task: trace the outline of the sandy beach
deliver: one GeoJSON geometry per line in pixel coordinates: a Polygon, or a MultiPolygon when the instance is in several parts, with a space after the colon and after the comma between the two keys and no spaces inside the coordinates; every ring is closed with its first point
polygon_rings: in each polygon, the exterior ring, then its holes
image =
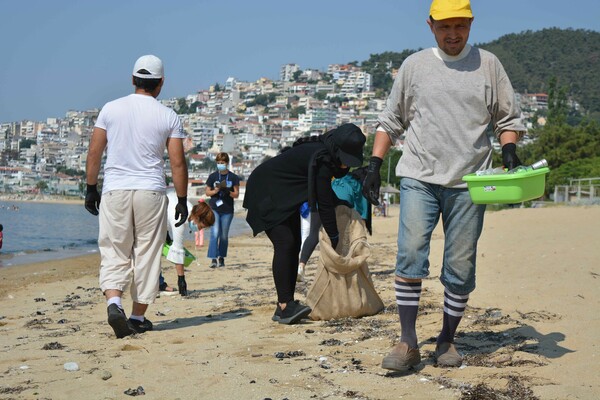
{"type": "MultiPolygon", "coordinates": [[[[431,248],[431,275],[424,283],[417,329],[423,361],[417,369],[404,374],[392,374],[380,367],[381,360],[398,338],[399,330],[393,288],[398,210],[392,206],[390,218],[375,217],[369,265],[374,283],[386,307],[383,313],[366,318],[308,322],[289,326],[270,321],[275,307],[275,292],[270,270],[271,246],[265,235],[232,237],[226,268],[208,269],[205,246],[198,251],[199,258],[186,271],[190,297],[160,296],[147,313],[156,330],[118,340],[106,322],[106,304],[97,284],[99,255],[0,269],[0,399],[125,399],[141,385],[147,399],[571,399],[600,399],[600,245],[600,206],[556,207],[488,211],[478,251],[477,289],[472,294],[456,342],[466,358],[461,369],[438,368],[433,361],[434,340],[441,326],[443,289],[438,279],[443,247],[443,233],[438,226],[431,248]],[[76,371],[65,370],[65,363],[77,363],[76,371]]],[[[297,298],[303,300],[316,272],[317,250],[307,269],[308,282],[297,285],[297,298]]],[[[166,282],[175,283],[175,268],[164,260],[166,282]]],[[[131,300],[126,296],[123,303],[129,315],[131,300]]]]}

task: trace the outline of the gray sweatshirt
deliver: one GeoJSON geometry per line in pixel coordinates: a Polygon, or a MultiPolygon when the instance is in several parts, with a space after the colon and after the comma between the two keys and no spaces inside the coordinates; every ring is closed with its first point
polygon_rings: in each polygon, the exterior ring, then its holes
{"type": "Polygon", "coordinates": [[[485,132],[491,122],[496,138],[506,129],[522,133],[526,130],[521,121],[521,111],[517,103],[511,83],[499,60],[492,53],[467,45],[460,55],[453,57],[447,55],[437,48],[426,49],[409,56],[402,65],[396,78],[385,109],[379,116],[379,131],[383,128],[394,144],[404,135],[405,139],[403,153],[396,168],[396,175],[453,188],[463,188],[467,185],[461,180],[464,175],[491,167],[492,160],[492,145],[485,132]]]}

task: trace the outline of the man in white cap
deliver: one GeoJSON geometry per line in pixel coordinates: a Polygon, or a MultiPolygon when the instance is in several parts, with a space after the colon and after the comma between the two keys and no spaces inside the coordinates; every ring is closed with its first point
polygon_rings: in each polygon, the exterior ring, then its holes
{"type": "Polygon", "coordinates": [[[438,366],[461,366],[462,358],[454,344],[455,333],[465,310],[469,295],[475,288],[475,272],[477,243],[482,230],[485,205],[473,205],[462,176],[491,167],[493,147],[486,133],[489,124],[502,147],[502,158],[505,167],[512,168],[520,164],[516,151],[516,143],[525,130],[512,86],[500,62],[493,54],[467,44],[473,17],[469,0],[432,0],[428,22],[438,46],[423,50],[408,57],[401,66],[384,110],[379,117],[376,135],[363,193],[374,204],[378,204],[380,181],[379,169],[389,148],[401,138],[405,138],[402,156],[396,168],[396,175],[400,177],[400,218],[398,236],[398,249],[394,284],[401,328],[401,340],[383,360],[382,368],[401,371],[418,365],[421,361],[416,331],[416,324],[422,279],[429,275],[429,252],[432,233],[441,216],[445,235],[445,244],[440,280],[445,288],[444,299],[443,325],[436,342],[435,356],[438,366]]]}
{"type": "Polygon", "coordinates": [[[94,215],[99,215],[99,245],[101,260],[99,283],[108,303],[108,323],[113,329],[117,338],[152,330],[152,324],[144,315],[149,304],[153,303],[158,293],[158,284],[161,267],[161,253],[167,230],[166,212],[167,202],[163,155],[166,148],[170,161],[173,180],[178,201],[174,206],[179,226],[188,219],[187,190],[188,173],[184,155],[183,140],[186,136],[176,113],[156,100],[161,91],[164,81],[164,71],[162,61],[154,55],[144,55],[135,62],[131,80],[135,88],[134,93],[110,102],[103,107],[96,122],[90,142],[86,170],[87,186],[85,208],[94,215]],[[129,285],[133,304],[130,319],[126,317],[121,301],[122,293],[129,285]],[[97,187],[102,157],[106,148],[102,191],[102,202],[97,187]]]}

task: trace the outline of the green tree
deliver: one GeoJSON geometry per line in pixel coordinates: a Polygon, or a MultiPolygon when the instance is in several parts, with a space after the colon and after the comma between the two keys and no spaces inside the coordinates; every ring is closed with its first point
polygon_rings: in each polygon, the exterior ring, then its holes
{"type": "MultiPolygon", "coordinates": [[[[389,181],[389,185],[397,187],[399,183],[399,179],[395,173],[395,168],[399,161],[402,154],[402,151],[395,147],[391,147],[384,159],[380,170],[380,174],[382,182],[382,186],[386,186],[389,181]]],[[[364,156],[364,165],[368,164],[371,156],[375,137],[375,134],[370,134],[367,138],[363,152],[364,156]]]]}
{"type": "Polygon", "coordinates": [[[295,107],[290,110],[290,118],[298,118],[299,114],[303,114],[306,113],[306,110],[304,106],[298,106],[300,107],[295,107]]]}
{"type": "Polygon", "coordinates": [[[185,99],[186,98],[179,98],[177,101],[177,113],[180,114],[185,114],[189,113],[189,108],[185,99]]]}
{"type": "Polygon", "coordinates": [[[568,185],[570,179],[600,177],[600,157],[596,157],[592,158],[589,158],[571,161],[562,165],[560,168],[551,170],[547,180],[546,185],[549,191],[553,191],[555,186],[560,185],[568,185]]]}
{"type": "Polygon", "coordinates": [[[22,139],[20,142],[19,147],[22,149],[27,149],[32,147],[30,146],[37,144],[37,142],[36,140],[26,139],[22,139]]]}
{"type": "MultiPolygon", "coordinates": [[[[558,83],[567,87],[567,96],[579,102],[590,118],[600,121],[600,48],[600,32],[580,29],[576,30],[570,29],[550,28],[537,31],[527,31],[503,36],[496,40],[486,43],[475,43],[476,46],[494,53],[501,61],[516,91],[520,93],[547,93],[550,77],[556,77],[558,83]]],[[[372,83],[376,91],[389,92],[393,82],[392,71],[399,68],[403,61],[417,50],[405,50],[400,53],[396,52],[386,52],[379,54],[371,54],[368,60],[362,62],[361,68],[372,75],[372,83]]]]}
{"type": "Polygon", "coordinates": [[[212,160],[208,158],[204,158],[201,164],[201,167],[206,170],[209,171],[216,170],[216,161],[212,160]]]}
{"type": "Polygon", "coordinates": [[[320,92],[316,92],[314,96],[316,99],[321,101],[326,99],[327,97],[327,92],[323,91],[318,91],[320,92]]]}
{"type": "Polygon", "coordinates": [[[44,181],[38,181],[36,184],[36,188],[40,190],[40,191],[44,191],[44,190],[48,189],[48,184],[44,181]]]}
{"type": "Polygon", "coordinates": [[[269,104],[273,103],[276,101],[277,95],[276,93],[270,93],[266,94],[262,94],[258,95],[251,101],[247,104],[248,108],[256,105],[260,105],[265,107],[269,104]]]}
{"type": "Polygon", "coordinates": [[[557,87],[556,79],[550,79],[548,86],[548,114],[547,123],[542,127],[536,127],[531,134],[534,139],[533,143],[520,148],[519,152],[521,160],[526,165],[543,158],[547,160],[551,169],[546,182],[548,192],[554,191],[554,186],[568,184],[570,179],[597,177],[600,172],[600,124],[595,120],[588,118],[584,118],[575,126],[569,124],[568,116],[569,112],[567,104],[566,89],[557,87]]]}

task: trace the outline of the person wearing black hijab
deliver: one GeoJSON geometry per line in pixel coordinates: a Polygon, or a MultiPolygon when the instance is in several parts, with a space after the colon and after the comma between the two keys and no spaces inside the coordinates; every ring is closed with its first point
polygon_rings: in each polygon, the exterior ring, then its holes
{"type": "Polygon", "coordinates": [[[363,161],[363,150],[366,139],[360,128],[353,124],[343,124],[337,128],[329,131],[323,135],[299,139],[293,144],[292,148],[261,164],[250,175],[247,182],[243,205],[247,210],[246,220],[252,229],[255,236],[264,231],[274,245],[272,268],[277,295],[277,307],[272,319],[283,324],[295,324],[310,314],[311,309],[294,299],[299,251],[301,244],[300,217],[300,206],[307,201],[312,209],[318,209],[324,229],[335,249],[339,239],[334,208],[339,202],[331,187],[331,179],[342,177],[348,173],[350,167],[359,167],[363,161]]]}

